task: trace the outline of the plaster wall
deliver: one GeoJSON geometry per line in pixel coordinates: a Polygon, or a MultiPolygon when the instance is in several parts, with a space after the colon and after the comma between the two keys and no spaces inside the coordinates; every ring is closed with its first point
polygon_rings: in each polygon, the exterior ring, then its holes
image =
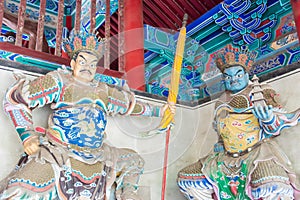
{"type": "MultiPolygon", "coordinates": [[[[185,198],[180,193],[176,184],[177,172],[182,168],[196,161],[210,151],[217,138],[212,128],[211,124],[213,116],[214,101],[192,109],[181,106],[177,107],[175,120],[176,124],[171,134],[169,148],[168,167],[166,195],[166,200],[184,200],[185,198]]],[[[118,117],[116,118],[109,118],[107,132],[107,143],[119,147],[124,147],[131,148],[139,152],[141,156],[145,159],[145,171],[140,180],[140,192],[144,200],[157,200],[161,198],[162,171],[165,145],[165,134],[148,135],[147,131],[152,129],[159,124],[159,118],[133,117],[118,117]]],[[[0,118],[0,128],[1,132],[0,147],[0,179],[4,178],[13,168],[22,152],[22,147],[19,139],[11,123],[5,115],[1,103],[0,118]]],[[[295,110],[300,104],[298,101],[300,98],[299,86],[300,88],[300,70],[286,77],[269,81],[272,86],[281,94],[281,98],[284,105],[288,111],[295,110]]],[[[283,135],[279,137],[279,144],[288,154],[298,174],[300,175],[300,162],[297,155],[297,147],[300,141],[300,134],[296,134],[300,131],[300,125],[285,131],[283,135]]],[[[13,74],[9,71],[0,69],[0,96],[1,102],[4,96],[5,91],[14,81],[13,74]]],[[[47,108],[33,110],[34,121],[36,126],[42,126],[46,127],[49,109],[47,108]]],[[[163,105],[162,102],[146,99],[139,97],[141,99],[157,105],[163,105]]],[[[27,75],[30,79],[38,75],[27,75]]]]}

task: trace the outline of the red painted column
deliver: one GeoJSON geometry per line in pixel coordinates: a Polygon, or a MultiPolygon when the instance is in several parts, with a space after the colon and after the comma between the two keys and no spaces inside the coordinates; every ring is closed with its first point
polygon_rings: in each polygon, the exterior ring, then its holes
{"type": "Polygon", "coordinates": [[[2,30],[3,17],[4,15],[4,0],[0,0],[0,34],[2,30]]]}
{"type": "Polygon", "coordinates": [[[124,3],[124,60],[126,76],[130,88],[145,91],[144,63],[144,42],[143,19],[143,0],[125,0],[124,3]]]}
{"type": "Polygon", "coordinates": [[[296,26],[298,37],[300,41],[300,0],[291,0],[291,2],[293,13],[296,26]]]}

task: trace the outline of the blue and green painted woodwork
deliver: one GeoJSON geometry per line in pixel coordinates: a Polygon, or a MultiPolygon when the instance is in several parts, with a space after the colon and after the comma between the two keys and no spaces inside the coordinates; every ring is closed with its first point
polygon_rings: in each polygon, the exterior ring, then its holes
{"type": "MultiPolygon", "coordinates": [[[[258,51],[257,63],[253,67],[250,73],[262,76],[275,71],[286,67],[300,60],[300,49],[294,20],[290,0],[226,0],[187,26],[187,35],[179,91],[178,99],[183,102],[198,102],[202,99],[212,98],[217,94],[223,91],[224,87],[221,78],[220,73],[215,66],[211,54],[216,51],[229,44],[233,44],[237,46],[248,45],[250,49],[258,51]]],[[[152,27],[148,25],[144,25],[145,71],[145,82],[147,92],[153,94],[167,97],[176,46],[178,33],[172,34],[174,31],[165,30],[161,28],[152,27]]],[[[55,47],[55,27],[52,26],[57,16],[57,1],[48,0],[46,8],[46,21],[45,34],[50,47],[55,47]]],[[[16,61],[27,65],[31,65],[49,70],[53,70],[60,66],[17,54],[1,51],[0,58],[16,61]]],[[[104,23],[105,15],[105,5],[104,1],[97,1],[96,25],[97,27],[104,23]]],[[[26,12],[29,18],[35,20],[37,15],[39,0],[28,0],[27,8],[26,12]]],[[[82,28],[88,31],[89,25],[89,18],[85,14],[89,12],[89,1],[82,2],[82,28]]],[[[65,15],[75,16],[75,0],[65,0],[65,15]]],[[[6,0],[6,7],[13,13],[17,13],[19,0],[6,0]]],[[[118,0],[113,0],[111,3],[111,15],[118,10],[118,0]]],[[[63,35],[67,35],[67,30],[65,30],[63,35]]],[[[4,27],[4,32],[8,28],[4,27]]]]}

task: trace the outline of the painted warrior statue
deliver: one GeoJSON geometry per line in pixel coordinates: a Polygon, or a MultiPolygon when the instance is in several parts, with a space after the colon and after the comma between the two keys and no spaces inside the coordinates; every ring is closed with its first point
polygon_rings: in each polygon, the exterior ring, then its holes
{"type": "Polygon", "coordinates": [[[104,43],[93,34],[75,34],[70,39],[65,41],[63,45],[65,50],[72,60],[70,64],[72,71],[65,69],[53,71],[32,81],[25,80],[22,76],[16,75],[18,81],[7,91],[4,101],[4,109],[13,123],[19,136],[23,143],[25,154],[20,160],[15,169],[5,179],[0,182],[0,199],[97,199],[102,200],[111,199],[108,191],[114,183],[116,189],[113,195],[117,199],[125,200],[130,199],[140,199],[137,194],[138,181],[143,169],[144,161],[137,153],[132,150],[112,147],[104,143],[105,133],[108,115],[114,116],[121,115],[161,116],[166,106],[160,108],[136,100],[134,93],[128,90],[94,80],[97,63],[103,54],[104,43]],[[38,107],[42,107],[50,103],[52,112],[48,121],[48,128],[43,132],[34,127],[32,119],[32,110],[38,107]]]}
{"type": "Polygon", "coordinates": [[[300,110],[290,113],[285,112],[279,104],[275,90],[266,84],[259,84],[255,76],[253,82],[249,81],[249,70],[256,56],[255,52],[251,52],[246,47],[235,48],[230,45],[215,54],[215,59],[217,66],[223,74],[226,91],[220,98],[215,105],[214,119],[214,127],[219,137],[219,141],[214,147],[214,151],[205,157],[200,159],[195,163],[182,169],[178,174],[178,184],[181,191],[187,199],[238,199],[242,200],[251,199],[300,199],[296,176],[291,167],[291,163],[275,142],[273,138],[279,135],[282,129],[296,125],[299,120],[300,114],[300,110]]]}

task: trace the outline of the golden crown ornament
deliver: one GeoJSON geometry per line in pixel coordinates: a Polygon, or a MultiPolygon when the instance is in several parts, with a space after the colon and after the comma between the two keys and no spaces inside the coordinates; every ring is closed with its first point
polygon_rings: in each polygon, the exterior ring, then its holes
{"type": "Polygon", "coordinates": [[[253,51],[250,51],[247,46],[235,47],[231,45],[227,45],[227,46],[220,50],[215,53],[213,57],[217,66],[220,70],[222,72],[227,68],[232,66],[234,65],[238,65],[242,66],[245,70],[249,72],[257,56],[257,52],[253,51]]]}
{"type": "Polygon", "coordinates": [[[68,55],[71,59],[78,52],[83,51],[87,51],[91,52],[96,55],[99,59],[103,56],[104,52],[104,39],[96,36],[98,35],[91,33],[86,33],[83,32],[79,33],[75,33],[71,35],[69,39],[64,39],[63,42],[63,46],[62,44],[63,49],[68,55]]]}

